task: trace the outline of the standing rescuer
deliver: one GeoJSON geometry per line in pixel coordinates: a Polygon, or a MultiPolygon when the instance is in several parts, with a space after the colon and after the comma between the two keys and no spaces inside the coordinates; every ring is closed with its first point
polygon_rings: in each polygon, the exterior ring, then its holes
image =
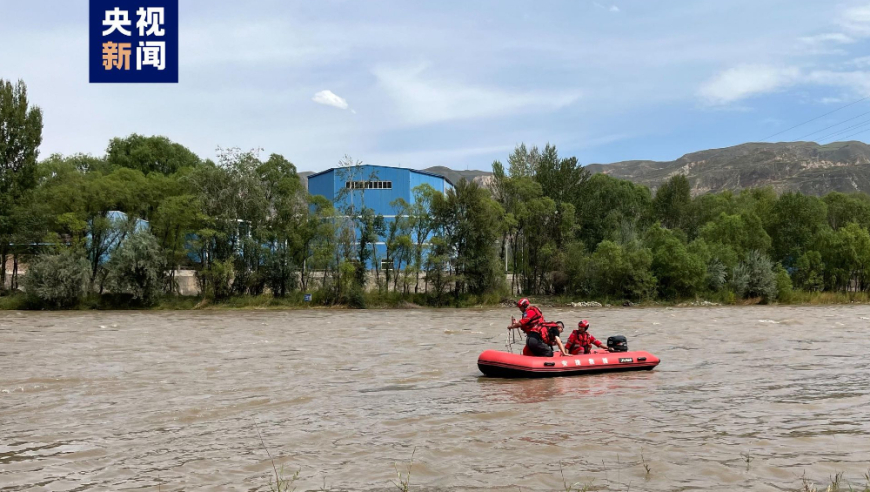
{"type": "Polygon", "coordinates": [[[523,298],[517,301],[517,306],[522,313],[522,318],[518,321],[512,319],[512,323],[507,327],[510,329],[520,328],[526,335],[544,321],[543,315],[540,309],[535,306],[531,306],[529,299],[523,298]]]}
{"type": "Polygon", "coordinates": [[[545,322],[541,310],[535,306],[531,306],[527,297],[517,301],[517,307],[522,311],[523,316],[520,320],[512,322],[508,329],[520,328],[527,335],[526,346],[523,351],[523,355],[531,355],[545,357],[553,357],[553,352],[552,344],[556,344],[563,355],[569,355],[559,336],[563,329],[560,324],[545,322]]]}
{"type": "Polygon", "coordinates": [[[581,320],[578,324],[578,328],[572,332],[568,339],[566,347],[571,356],[590,352],[592,345],[602,348],[609,351],[608,347],[603,346],[602,342],[596,339],[590,334],[587,331],[589,327],[589,322],[586,320],[581,320]]]}

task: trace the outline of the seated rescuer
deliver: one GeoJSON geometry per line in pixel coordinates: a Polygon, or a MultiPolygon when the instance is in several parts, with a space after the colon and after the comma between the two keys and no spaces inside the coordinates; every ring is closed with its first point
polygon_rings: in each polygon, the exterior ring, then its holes
{"type": "Polygon", "coordinates": [[[527,347],[532,355],[542,357],[552,357],[554,353],[552,345],[557,345],[561,354],[565,356],[569,355],[559,336],[565,327],[559,322],[557,323],[541,323],[534,329],[528,333],[527,342],[527,347]]]}
{"type": "Polygon", "coordinates": [[[578,324],[578,328],[572,332],[567,341],[566,348],[571,355],[587,354],[590,353],[592,345],[602,348],[609,351],[609,349],[587,332],[590,323],[586,320],[581,320],[578,324]]]}

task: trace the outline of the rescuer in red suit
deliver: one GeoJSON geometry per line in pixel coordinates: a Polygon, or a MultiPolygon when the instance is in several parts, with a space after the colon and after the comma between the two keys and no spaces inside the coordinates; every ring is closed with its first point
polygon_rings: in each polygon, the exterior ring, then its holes
{"type": "Polygon", "coordinates": [[[565,346],[570,355],[589,354],[592,346],[593,345],[609,351],[609,348],[604,346],[601,342],[588,333],[589,324],[587,320],[581,320],[578,324],[578,328],[571,333],[565,346]]]}
{"type": "Polygon", "coordinates": [[[552,344],[557,344],[562,355],[569,355],[559,336],[562,330],[562,325],[555,323],[546,323],[539,308],[532,306],[526,297],[517,301],[517,307],[522,311],[523,316],[520,320],[512,322],[508,329],[520,328],[527,335],[526,346],[523,351],[523,355],[529,355],[545,357],[553,357],[553,352],[552,344]]]}

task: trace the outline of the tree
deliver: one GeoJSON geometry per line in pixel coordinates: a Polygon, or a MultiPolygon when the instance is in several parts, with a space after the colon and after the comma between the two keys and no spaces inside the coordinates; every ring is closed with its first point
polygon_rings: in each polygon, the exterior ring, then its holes
{"type": "Polygon", "coordinates": [[[28,100],[26,85],[20,80],[14,85],[9,81],[0,79],[0,291],[4,288],[6,280],[6,264],[11,245],[11,235],[22,226],[15,223],[12,209],[22,196],[36,185],[36,170],[39,146],[42,140],[42,112],[39,107],[31,106],[28,100]]]}
{"type": "Polygon", "coordinates": [[[688,225],[688,220],[690,211],[691,197],[691,188],[685,175],[680,174],[674,176],[660,186],[656,192],[655,197],[652,203],[656,218],[666,227],[671,229],[682,228],[688,225]]]}
{"type": "Polygon", "coordinates": [[[615,240],[627,239],[629,243],[635,232],[640,232],[650,224],[652,213],[652,199],[649,188],[624,180],[617,179],[604,174],[594,174],[585,185],[584,199],[577,209],[578,237],[583,240],[589,251],[594,251],[599,243],[604,240],[615,240]],[[622,234],[624,230],[629,234],[622,234]]]}
{"type": "Polygon", "coordinates": [[[138,170],[146,175],[153,172],[169,175],[175,173],[184,168],[199,166],[202,162],[198,156],[185,147],[162,136],[154,136],[148,137],[136,134],[132,134],[124,138],[113,138],[110,142],[107,149],[107,160],[111,165],[138,170]]]}
{"type": "Polygon", "coordinates": [[[772,207],[769,220],[766,228],[772,240],[772,248],[774,259],[780,262],[786,267],[792,267],[800,256],[806,251],[813,249],[817,235],[827,228],[827,209],[825,203],[819,198],[800,194],[795,192],[790,192],[782,195],[772,207]]]}
{"type": "Polygon", "coordinates": [[[433,232],[436,225],[430,213],[436,195],[440,193],[426,183],[412,189],[412,203],[406,206],[401,213],[407,217],[410,231],[410,237],[413,241],[414,245],[413,255],[414,261],[413,267],[415,271],[415,283],[414,292],[419,293],[419,274],[424,268],[423,261],[425,244],[433,232]]]}
{"type": "Polygon", "coordinates": [[[454,293],[457,297],[461,293],[481,294],[494,289],[499,285],[500,271],[496,246],[500,234],[499,225],[503,210],[490,196],[488,192],[476,183],[462,180],[444,195],[439,194],[433,204],[433,210],[438,226],[438,230],[454,253],[453,263],[455,278],[454,293]]]}
{"type": "Polygon", "coordinates": [[[673,298],[693,295],[704,286],[707,272],[704,261],[698,256],[690,252],[679,238],[670,230],[655,225],[647,231],[644,242],[651,249],[653,257],[651,268],[653,273],[658,280],[659,290],[663,297],[673,298]]]}
{"type": "Polygon", "coordinates": [[[189,194],[166,197],[160,204],[151,220],[151,230],[156,238],[165,259],[165,263],[170,272],[167,278],[166,291],[170,293],[176,292],[175,272],[184,263],[188,261],[187,250],[188,235],[197,228],[198,224],[204,221],[196,196],[189,194]]]}
{"type": "Polygon", "coordinates": [[[817,251],[807,251],[798,259],[795,266],[794,279],[798,287],[807,291],[821,291],[824,287],[824,280],[825,266],[822,261],[821,253],[817,251]]]}
{"type": "Polygon", "coordinates": [[[835,192],[830,192],[821,199],[827,205],[827,213],[828,223],[832,229],[838,229],[851,222],[856,223],[865,228],[870,227],[870,198],[865,194],[847,194],[835,192]]]}
{"type": "Polygon", "coordinates": [[[607,297],[615,297],[619,299],[645,299],[654,295],[657,280],[651,271],[653,256],[650,250],[635,243],[623,247],[611,241],[602,241],[591,256],[591,271],[595,287],[595,293],[607,297]]]}
{"type": "Polygon", "coordinates": [[[591,174],[579,164],[576,157],[564,158],[559,158],[555,145],[547,144],[539,157],[535,170],[535,180],[541,184],[544,196],[551,198],[558,204],[569,203],[576,208],[584,199],[585,186],[591,174]]]}
{"type": "Polygon", "coordinates": [[[761,220],[752,212],[744,211],[737,215],[728,215],[724,212],[701,228],[700,236],[709,243],[717,243],[729,246],[740,256],[744,256],[751,250],[757,250],[765,254],[771,247],[771,238],[764,229],[761,220]]]}
{"type": "Polygon", "coordinates": [[[821,236],[820,244],[825,261],[825,270],[826,283],[830,288],[838,290],[866,290],[870,277],[870,232],[855,223],[850,223],[836,231],[829,231],[821,236]]]}

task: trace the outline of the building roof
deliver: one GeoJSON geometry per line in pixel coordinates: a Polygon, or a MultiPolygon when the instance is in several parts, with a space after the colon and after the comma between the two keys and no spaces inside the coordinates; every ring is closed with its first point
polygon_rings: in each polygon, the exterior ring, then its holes
{"type": "MultiPolygon", "coordinates": [[[[443,179],[452,186],[455,186],[450,179],[443,175],[427,171],[420,170],[408,168],[404,168],[392,166],[388,166],[369,164],[364,164],[364,166],[377,167],[391,169],[398,169],[405,170],[416,173],[441,178],[443,179]]],[[[314,177],[336,170],[338,168],[330,168],[323,171],[311,174],[307,176],[309,180],[314,177]]]]}

